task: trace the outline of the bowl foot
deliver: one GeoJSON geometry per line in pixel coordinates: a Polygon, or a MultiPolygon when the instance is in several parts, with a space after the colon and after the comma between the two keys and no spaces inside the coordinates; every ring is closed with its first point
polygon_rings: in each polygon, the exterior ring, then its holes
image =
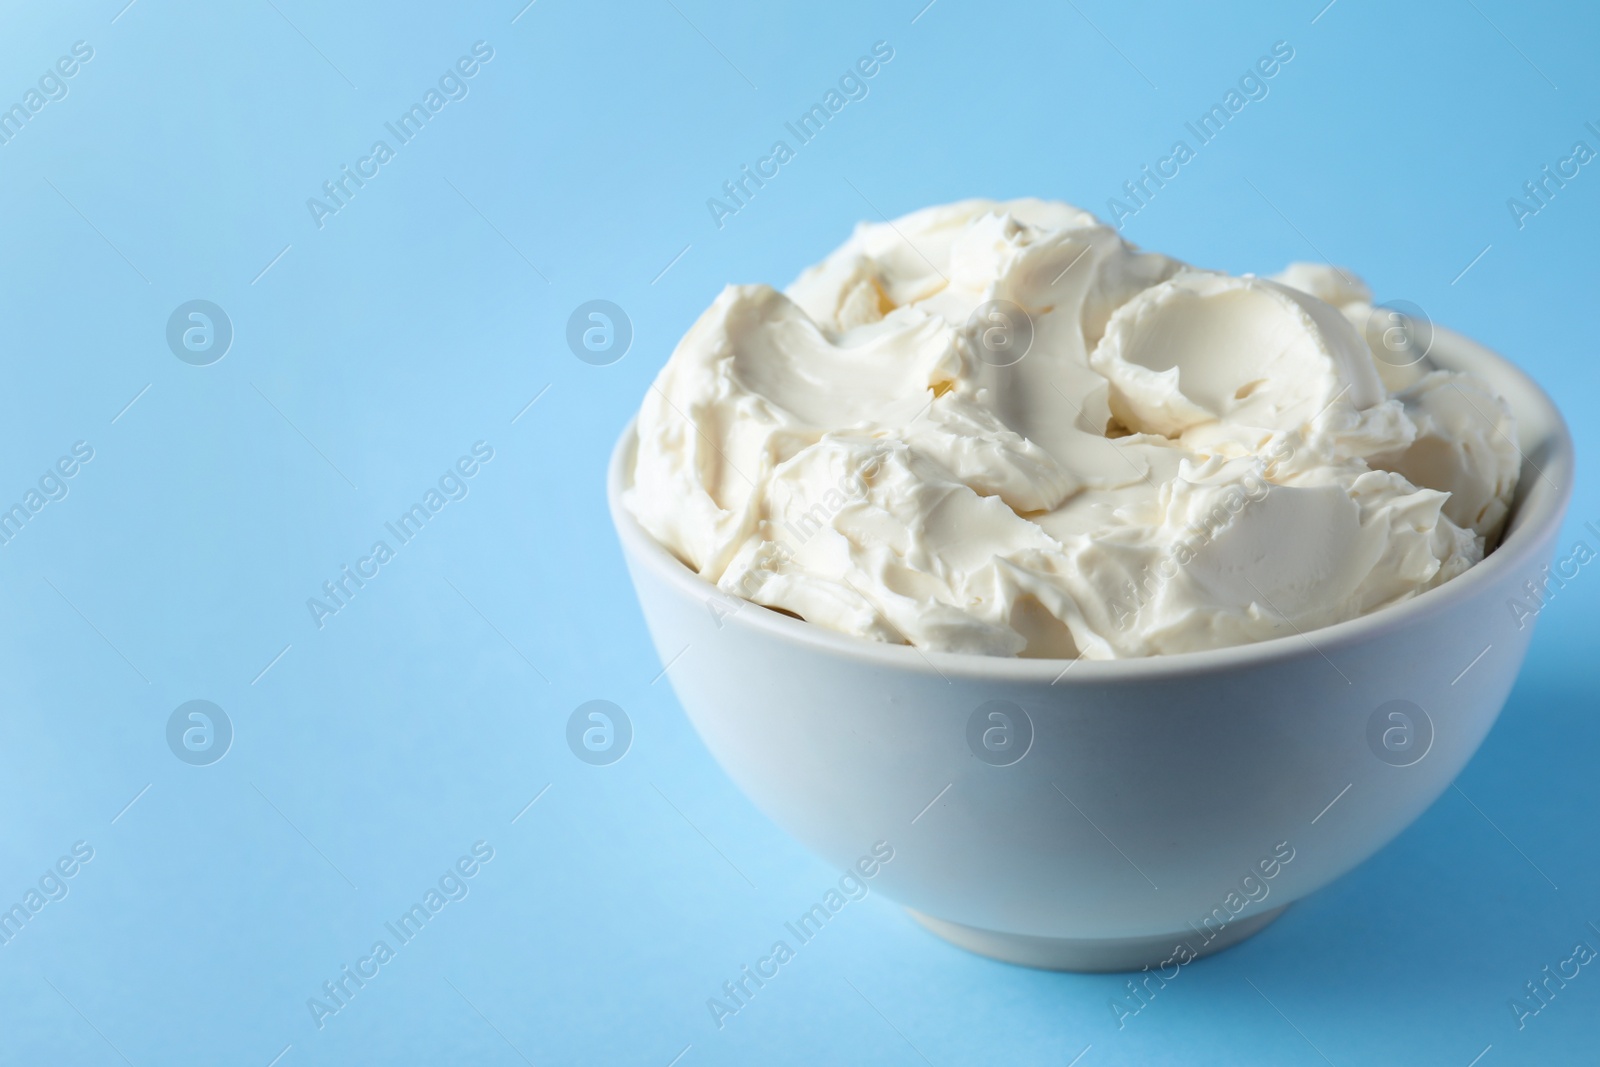
{"type": "Polygon", "coordinates": [[[1169,934],[1129,938],[1083,939],[1054,938],[986,930],[936,918],[907,908],[907,912],[926,929],[963,949],[1005,962],[1043,969],[1088,972],[1130,971],[1172,963],[1177,945],[1186,942],[1196,959],[1216,952],[1249,938],[1279,917],[1288,908],[1287,904],[1229,924],[1207,942],[1192,928],[1169,934]]]}

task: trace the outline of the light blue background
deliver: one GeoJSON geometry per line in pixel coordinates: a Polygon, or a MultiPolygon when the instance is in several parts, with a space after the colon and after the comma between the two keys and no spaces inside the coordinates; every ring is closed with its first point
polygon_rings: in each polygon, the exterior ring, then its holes
{"type": "MultiPolygon", "coordinates": [[[[0,103],[10,104],[79,39],[95,56],[0,152],[0,502],[14,502],[77,440],[95,457],[1,552],[0,899],[9,904],[79,839],[96,855],[0,953],[0,1058],[13,1063],[630,1063],[1042,1063],[1470,1063],[1578,1062],[1596,1057],[1600,975],[1588,968],[1519,1033],[1506,1001],[1600,923],[1595,633],[1600,577],[1589,567],[1545,609],[1524,675],[1479,756],[1453,790],[1390,847],[1241,947],[1191,967],[1121,1031],[1107,1006],[1122,978],[1039,973],[974,958],[931,938],[878,894],[850,907],[722,1031],[704,1003],[837,877],[751,807],[709,759],[662,681],[605,512],[601,473],[611,444],[676,340],[726,281],[785,283],[867,217],[975,195],[1061,197],[1097,211],[1278,40],[1295,59],[1125,230],[1131,239],[1206,266],[1264,272],[1325,255],[1519,361],[1563,403],[1583,457],[1596,449],[1594,323],[1600,170],[1590,165],[1519,231],[1504,203],[1600,120],[1596,13],[1576,4],[1465,0],[1411,6],[1352,0],[1216,5],[982,5],[966,0],[723,6],[697,0],[410,5],[98,0],[7,9],[0,27],[0,103]],[[896,51],[870,88],[720,231],[704,203],[879,39],[896,51]],[[319,632],[304,603],[480,439],[496,450],[463,501],[452,503],[319,632]],[[319,1031],[305,1003],[480,838],[496,850],[470,888],[319,1031]],[[320,231],[304,204],[479,39],[495,58],[320,231]],[[625,707],[637,734],[627,758],[608,768],[580,764],[563,741],[567,715],[593,697],[625,707]],[[626,359],[605,368],[579,362],[563,340],[570,311],[594,297],[623,305],[637,333],[626,359]],[[227,357],[207,368],[180,363],[163,340],[171,310],[195,297],[221,304],[237,332],[227,357]],[[221,763],[192,768],[166,748],[166,717],[194,697],[222,705],[237,734],[221,763]]],[[[1565,545],[1600,513],[1592,481],[1577,485],[1565,545]]]]}

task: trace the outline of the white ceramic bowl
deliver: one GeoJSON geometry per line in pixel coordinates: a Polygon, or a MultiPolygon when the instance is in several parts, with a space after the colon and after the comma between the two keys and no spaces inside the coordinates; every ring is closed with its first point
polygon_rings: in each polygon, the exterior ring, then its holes
{"type": "Polygon", "coordinates": [[[825,860],[844,869],[884,841],[894,852],[872,882],[934,932],[973,951],[1020,964],[1078,970],[1166,969],[1236,942],[1268,924],[1286,905],[1351,870],[1402,831],[1448,787],[1492,727],[1522,663],[1533,626],[1508,606],[1550,561],[1573,478],[1573,448],[1563,420],[1547,396],[1514,366],[1468,339],[1440,330],[1432,354],[1443,367],[1473,371],[1495,384],[1515,412],[1525,462],[1508,531],[1499,547],[1466,574],[1405,603],[1338,625],[1240,647],[1117,662],[1016,659],[920,651],[846,636],[722,594],[655,542],[620,505],[636,443],[631,424],[616,447],[608,480],[611,511],[651,634],[683,707],[719,764],[762,810],[825,860]]]}

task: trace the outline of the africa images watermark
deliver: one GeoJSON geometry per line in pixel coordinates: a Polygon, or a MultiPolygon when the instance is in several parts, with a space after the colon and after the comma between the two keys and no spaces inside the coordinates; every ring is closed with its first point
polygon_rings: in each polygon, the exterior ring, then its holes
{"type": "Polygon", "coordinates": [[[1120,999],[1109,999],[1108,1005],[1120,1029],[1125,1029],[1127,1019],[1138,1015],[1154,1000],[1157,993],[1180,974],[1183,967],[1201,956],[1199,951],[1219,936],[1249,905],[1263,902],[1271,893],[1271,882],[1295,857],[1297,852],[1287,840],[1274,845],[1271,853],[1257,862],[1209,913],[1201,918],[1199,925],[1189,923],[1196,936],[1196,941],[1186,938],[1176,941],[1170,956],[1156,965],[1155,971],[1147,964],[1137,985],[1131,978],[1125,983],[1128,995],[1120,999]]]}
{"type": "Polygon", "coordinates": [[[1286,40],[1273,43],[1269,54],[1263,55],[1239,77],[1236,88],[1229,88],[1219,104],[1214,104],[1196,120],[1185,123],[1185,128],[1196,140],[1193,148],[1185,138],[1175,141],[1167,155],[1157,160],[1153,168],[1148,164],[1141,167],[1140,176],[1123,183],[1122,189],[1131,203],[1115,197],[1108,198],[1106,213],[1118,230],[1152,201],[1157,192],[1181,173],[1181,167],[1196,158],[1199,150],[1217,137],[1234,117],[1243,111],[1249,103],[1264,100],[1270,93],[1268,82],[1295,57],[1295,50],[1286,40]]]}
{"type": "Polygon", "coordinates": [[[1189,523],[1182,537],[1170,544],[1161,558],[1152,565],[1146,565],[1140,578],[1125,582],[1124,595],[1111,602],[1115,626],[1124,630],[1143,607],[1169,582],[1176,578],[1211,540],[1248,506],[1266,499],[1274,485],[1269,481],[1278,466],[1293,456],[1294,450],[1288,439],[1283,439],[1257,459],[1252,470],[1236,485],[1229,487],[1212,509],[1199,520],[1189,523]]]}
{"type": "Polygon", "coordinates": [[[337,614],[350,603],[366,583],[379,575],[383,566],[395,558],[399,548],[410,543],[433,517],[441,512],[449,502],[464,500],[470,492],[469,482],[495,455],[493,447],[481,439],[473,444],[470,455],[463,455],[438,478],[436,486],[430,486],[419,501],[403,512],[393,521],[383,524],[396,543],[393,547],[384,538],[375,541],[367,555],[357,559],[354,569],[348,564],[342,566],[336,578],[323,582],[323,597],[309,597],[305,603],[311,619],[318,630],[323,629],[327,618],[337,614]]]}
{"type": "Polygon", "coordinates": [[[816,937],[825,925],[850,902],[864,899],[869,893],[868,884],[895,856],[894,848],[886,841],[874,842],[869,855],[862,856],[837,880],[837,888],[830,886],[818,901],[793,921],[783,923],[785,929],[795,942],[795,947],[782,939],[775,941],[767,954],[757,959],[754,966],[742,965],[736,977],[722,983],[722,997],[714,996],[707,998],[706,1007],[719,1030],[725,1028],[727,1020],[749,1005],[758,992],[779,975],[781,967],[796,958],[796,946],[803,946],[816,937]]]}
{"type": "Polygon", "coordinates": [[[74,77],[95,55],[94,48],[82,39],[72,45],[70,55],[63,55],[37,79],[36,87],[29,87],[22,95],[20,101],[7,108],[0,104],[0,146],[6,146],[19,134],[27,123],[50,103],[64,100],[69,92],[68,80],[74,77]]]}
{"type": "MultiPolygon", "coordinates": [[[[1568,983],[1580,977],[1583,968],[1597,958],[1597,952],[1588,940],[1580,940],[1575,943],[1569,955],[1553,965],[1544,964],[1537,979],[1525,981],[1523,994],[1508,999],[1508,1006],[1516,1022],[1518,1031],[1525,1029],[1529,1019],[1539,1015],[1568,983]]],[[[1589,928],[1600,933],[1591,922],[1589,928]]]]}
{"type": "Polygon", "coordinates": [[[757,552],[753,562],[739,581],[737,594],[719,588],[706,603],[716,628],[721,629],[723,619],[739,611],[745,603],[756,601],[760,589],[751,587],[759,575],[771,576],[780,572],[813,536],[831,524],[832,520],[849,503],[865,499],[869,487],[890,450],[887,446],[877,446],[855,470],[840,477],[823,495],[822,499],[795,518],[784,518],[783,525],[793,539],[793,543],[780,537],[766,540],[757,552]]]}
{"type": "Polygon", "coordinates": [[[471,846],[470,855],[462,854],[412,906],[393,921],[383,923],[394,944],[384,937],[375,940],[367,954],[357,959],[354,965],[344,964],[336,978],[324,982],[321,994],[307,998],[306,1006],[318,1030],[325,1028],[326,1020],[348,1007],[358,993],[397,957],[398,950],[410,943],[447,904],[464,900],[470,892],[470,882],[495,855],[494,849],[487,841],[480,839],[471,846]]]}
{"type": "Polygon", "coordinates": [[[385,127],[395,140],[395,147],[383,139],[375,140],[367,155],[357,159],[353,171],[349,164],[342,164],[337,178],[323,182],[324,199],[313,196],[305,202],[311,218],[319,230],[324,228],[326,219],[346,208],[366,182],[377,177],[382,167],[396,157],[398,147],[406,145],[422,131],[429,121],[450,103],[464,100],[469,93],[468,81],[495,57],[494,49],[481,39],[472,45],[470,55],[463,55],[437,78],[436,87],[430,86],[424,93],[420,102],[415,102],[394,121],[385,123],[385,127]]]}
{"type": "Polygon", "coordinates": [[[23,527],[49,503],[65,499],[70,490],[69,482],[95,455],[93,447],[87,441],[79,440],[73,444],[70,455],[61,455],[53,465],[46,468],[37,481],[37,488],[30,487],[23,493],[20,502],[6,508],[0,503],[0,547],[8,545],[22,531],[23,527]]]}
{"type": "Polygon", "coordinates": [[[70,893],[69,881],[96,855],[92,846],[82,839],[72,845],[69,855],[63,855],[38,878],[37,888],[30,886],[19,901],[6,910],[0,910],[0,945],[8,945],[23,929],[25,925],[49,903],[63,900],[70,893]]]}
{"type": "MultiPolygon", "coordinates": [[[[1566,584],[1579,576],[1581,567],[1596,558],[1596,549],[1586,541],[1580,539],[1574,543],[1569,553],[1552,564],[1542,567],[1539,579],[1527,579],[1523,586],[1523,596],[1507,598],[1507,606],[1520,631],[1524,629],[1545,607],[1566,584]]],[[[1584,528],[1600,542],[1600,530],[1593,521],[1584,523],[1584,528]]]]}
{"type": "Polygon", "coordinates": [[[742,164],[736,177],[723,183],[722,191],[726,199],[708,198],[706,205],[713,222],[720,231],[725,225],[725,220],[745,208],[765,184],[779,175],[782,166],[796,159],[798,148],[808,144],[819,135],[830,120],[843,111],[850,102],[864,100],[870,92],[868,81],[894,58],[895,51],[888,42],[880,40],[872,44],[871,55],[862,56],[838,78],[837,88],[828,87],[819,103],[814,103],[793,122],[785,122],[784,127],[795,140],[794,148],[783,138],[774,142],[767,155],[757,160],[754,166],[742,164]]]}
{"type": "MultiPolygon", "coordinates": [[[[1540,213],[1570,181],[1578,177],[1582,167],[1596,158],[1597,151],[1584,140],[1576,140],[1567,155],[1557,160],[1553,169],[1549,163],[1542,166],[1538,177],[1524,182],[1522,190],[1523,199],[1509,197],[1506,203],[1508,210],[1518,230],[1524,229],[1528,219],[1540,213]]],[[[1583,127],[1600,142],[1600,129],[1594,121],[1586,121],[1583,127]]]]}

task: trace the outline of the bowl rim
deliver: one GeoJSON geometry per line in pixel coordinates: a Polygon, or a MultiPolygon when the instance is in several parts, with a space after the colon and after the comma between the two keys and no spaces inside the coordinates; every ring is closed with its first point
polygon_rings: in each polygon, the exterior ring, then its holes
{"type": "Polygon", "coordinates": [[[721,624],[745,628],[859,663],[941,678],[1075,686],[1189,677],[1242,668],[1262,668],[1367,643],[1458,608],[1508,571],[1537,570],[1542,544],[1558,533],[1573,487],[1574,453],[1569,427],[1549,395],[1514,362],[1462,335],[1435,325],[1431,355],[1441,368],[1475,372],[1500,388],[1508,378],[1548,426],[1543,467],[1536,467],[1526,454],[1505,536],[1497,547],[1468,571],[1415,597],[1339,623],[1257,642],[1214,649],[1107,660],[1007,657],[965,652],[946,652],[872,641],[789,616],[726,592],[700,576],[646,531],[621,502],[636,444],[636,417],[629,419],[615,445],[606,470],[609,511],[626,555],[683,593],[710,603],[737,601],[739,608],[720,617],[721,624]]]}

